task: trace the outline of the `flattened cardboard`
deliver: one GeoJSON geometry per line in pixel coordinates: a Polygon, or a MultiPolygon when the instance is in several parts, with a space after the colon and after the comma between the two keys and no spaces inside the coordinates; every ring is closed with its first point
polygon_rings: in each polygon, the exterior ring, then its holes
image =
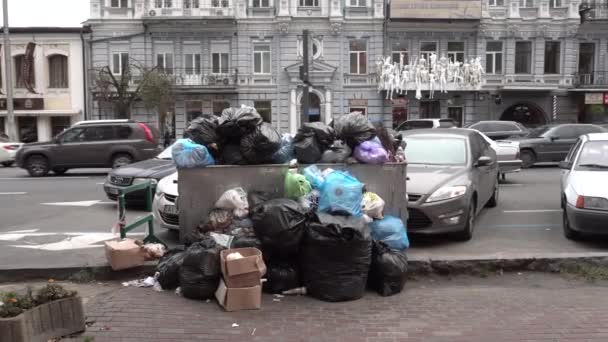
{"type": "Polygon", "coordinates": [[[221,268],[225,283],[226,283],[229,288],[241,288],[252,287],[260,284],[260,279],[266,272],[266,266],[263,260],[261,251],[255,248],[241,248],[224,250],[220,252],[221,262],[221,268]],[[231,260],[226,260],[227,255],[236,252],[240,253],[244,258],[231,260]]]}
{"type": "Polygon", "coordinates": [[[136,244],[134,240],[130,239],[125,239],[121,241],[105,241],[105,252],[107,260],[112,269],[116,271],[140,266],[144,265],[146,253],[145,250],[136,244]]]}
{"type": "Polygon", "coordinates": [[[221,280],[218,288],[215,293],[215,296],[219,304],[227,311],[235,311],[244,310],[261,309],[261,304],[262,288],[259,282],[257,286],[242,288],[228,288],[223,280],[221,280]]]}

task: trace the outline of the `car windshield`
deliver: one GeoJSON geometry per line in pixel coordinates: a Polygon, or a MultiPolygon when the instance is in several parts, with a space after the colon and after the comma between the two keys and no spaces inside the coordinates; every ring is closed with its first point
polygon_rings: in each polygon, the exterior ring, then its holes
{"type": "Polygon", "coordinates": [[[551,126],[541,126],[530,131],[528,135],[527,136],[531,138],[537,138],[542,136],[552,128],[551,126]]]}
{"type": "Polygon", "coordinates": [[[412,136],[406,138],[407,145],[405,151],[408,163],[413,164],[449,165],[465,165],[467,153],[466,150],[466,142],[464,138],[438,137],[434,136],[432,137],[412,136]]]}
{"type": "Polygon", "coordinates": [[[173,145],[171,145],[161,152],[156,158],[159,159],[168,160],[172,160],[172,149],[173,145]]]}
{"type": "Polygon", "coordinates": [[[608,141],[590,141],[585,144],[582,148],[576,165],[576,170],[608,170],[608,141]]]}

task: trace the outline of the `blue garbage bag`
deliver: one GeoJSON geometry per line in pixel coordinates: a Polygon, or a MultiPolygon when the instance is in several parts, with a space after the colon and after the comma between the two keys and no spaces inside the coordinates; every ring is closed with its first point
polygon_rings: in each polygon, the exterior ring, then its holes
{"type": "Polygon", "coordinates": [[[296,158],[293,143],[293,137],[288,134],[284,134],[281,138],[281,144],[279,150],[275,152],[272,158],[272,162],[276,164],[285,164],[290,162],[291,160],[296,158]]]}
{"type": "Polygon", "coordinates": [[[320,169],[315,165],[311,165],[303,169],[303,174],[314,189],[321,189],[322,186],[324,182],[324,178],[322,174],[320,169]]]}
{"type": "Polygon", "coordinates": [[[205,146],[196,143],[189,139],[178,139],[172,149],[172,158],[178,169],[187,168],[203,167],[215,164],[215,161],[205,146]]]}
{"type": "Polygon", "coordinates": [[[319,212],[324,212],[333,214],[337,214],[357,216],[361,216],[362,212],[361,204],[363,196],[363,184],[354,177],[345,171],[335,171],[327,175],[321,188],[321,196],[319,202],[319,212]]]}
{"type": "Polygon", "coordinates": [[[382,220],[375,220],[370,224],[372,239],[384,242],[389,248],[402,251],[409,247],[409,241],[406,229],[406,227],[401,219],[393,216],[386,215],[382,220]]]}

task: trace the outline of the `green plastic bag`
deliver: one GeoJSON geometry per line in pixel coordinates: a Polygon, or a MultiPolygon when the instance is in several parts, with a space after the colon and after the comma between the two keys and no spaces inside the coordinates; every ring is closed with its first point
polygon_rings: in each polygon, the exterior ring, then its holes
{"type": "Polygon", "coordinates": [[[311,185],[304,175],[288,171],[285,177],[285,196],[290,199],[296,200],[299,198],[308,194],[313,190],[311,185]]]}

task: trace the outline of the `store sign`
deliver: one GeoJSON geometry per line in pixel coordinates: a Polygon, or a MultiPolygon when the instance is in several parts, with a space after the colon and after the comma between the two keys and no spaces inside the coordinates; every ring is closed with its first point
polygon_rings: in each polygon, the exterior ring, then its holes
{"type": "Polygon", "coordinates": [[[602,93],[585,93],[585,104],[604,104],[604,94],[602,93]]]}
{"type": "Polygon", "coordinates": [[[390,4],[390,18],[395,19],[481,19],[481,11],[482,5],[481,0],[392,0],[390,4]]]}
{"type": "MultiPolygon", "coordinates": [[[[17,98],[13,100],[14,110],[44,110],[44,100],[40,98],[17,98]]],[[[0,110],[7,110],[7,99],[0,99],[0,110]]]]}
{"type": "Polygon", "coordinates": [[[608,105],[608,93],[604,93],[603,101],[604,105],[608,105]]]}

